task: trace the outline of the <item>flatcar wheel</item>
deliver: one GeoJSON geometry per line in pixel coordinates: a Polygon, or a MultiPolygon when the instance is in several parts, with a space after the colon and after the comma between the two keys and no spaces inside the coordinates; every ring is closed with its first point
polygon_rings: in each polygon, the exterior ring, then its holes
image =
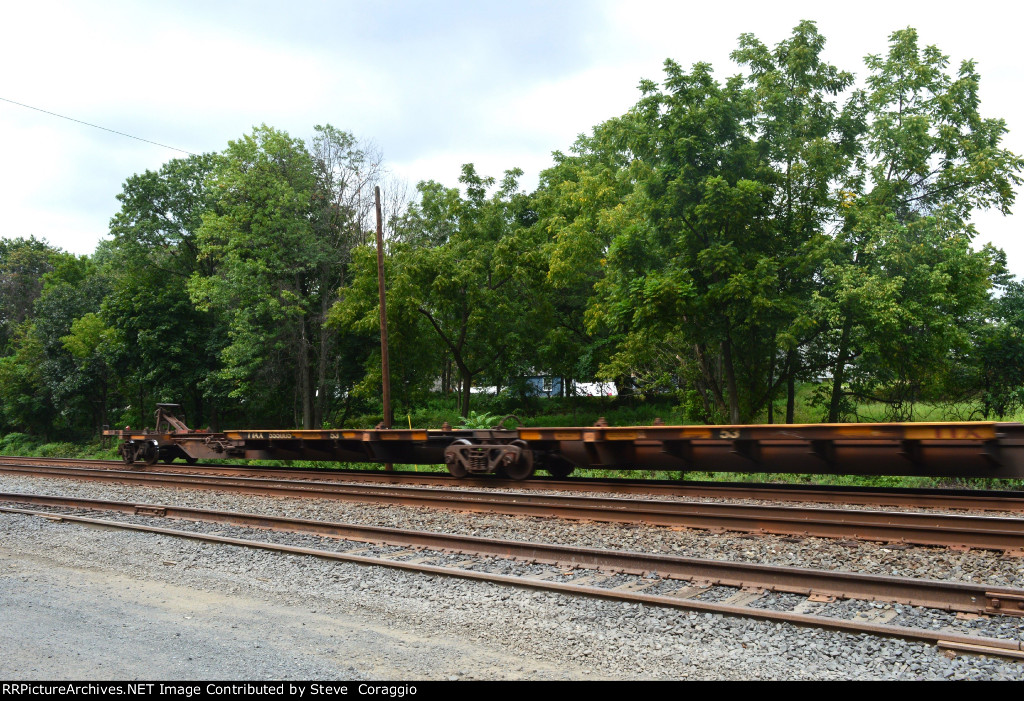
{"type": "Polygon", "coordinates": [[[158,447],[149,443],[147,443],[139,447],[140,458],[141,458],[145,465],[150,466],[155,465],[159,458],[159,452],[158,447]]]}
{"type": "Polygon", "coordinates": [[[197,464],[198,460],[199,459],[189,456],[184,457],[185,461],[188,465],[193,465],[197,464]]]}
{"type": "Polygon", "coordinates": [[[124,463],[129,466],[134,464],[136,457],[135,445],[123,443],[119,447],[119,452],[124,463]]]}
{"type": "MultiPolygon", "coordinates": [[[[446,450],[445,460],[447,469],[452,476],[458,479],[467,477],[468,471],[464,464],[459,460],[456,455],[450,453],[446,450]]],[[[452,442],[452,445],[471,445],[471,441],[464,439],[457,439],[452,442]]]]}
{"type": "Polygon", "coordinates": [[[498,475],[505,478],[516,481],[524,480],[533,475],[534,470],[533,465],[523,461],[520,461],[513,465],[499,467],[497,471],[498,475]]]}
{"type": "Polygon", "coordinates": [[[552,477],[559,479],[563,479],[569,476],[575,469],[575,465],[567,461],[556,459],[552,459],[544,465],[546,470],[552,477]]]}
{"type": "Polygon", "coordinates": [[[521,452],[518,460],[510,465],[503,465],[499,468],[501,474],[509,479],[518,481],[526,479],[533,475],[534,469],[533,454],[525,441],[517,440],[510,443],[521,448],[521,452]]]}
{"type": "Polygon", "coordinates": [[[165,464],[169,464],[168,465],[173,463],[175,459],[175,457],[171,455],[168,455],[164,457],[163,456],[162,460],[165,464]]]}

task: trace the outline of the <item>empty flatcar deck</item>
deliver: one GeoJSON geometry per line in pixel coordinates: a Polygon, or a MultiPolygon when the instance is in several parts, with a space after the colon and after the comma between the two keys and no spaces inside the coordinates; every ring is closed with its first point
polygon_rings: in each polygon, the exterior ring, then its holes
{"type": "Polygon", "coordinates": [[[170,412],[174,405],[161,405],[157,412],[157,428],[152,430],[107,430],[103,434],[121,439],[120,452],[126,463],[208,459],[301,460],[367,463],[445,464],[453,475],[497,473],[524,480],[538,469],[563,477],[575,468],[642,469],[673,471],[724,471],[733,472],[935,476],[942,477],[1024,478],[1024,424],[988,422],[725,425],[721,426],[528,427],[473,430],[447,429],[332,429],[328,430],[246,429],[211,432],[191,429],[170,412]]]}

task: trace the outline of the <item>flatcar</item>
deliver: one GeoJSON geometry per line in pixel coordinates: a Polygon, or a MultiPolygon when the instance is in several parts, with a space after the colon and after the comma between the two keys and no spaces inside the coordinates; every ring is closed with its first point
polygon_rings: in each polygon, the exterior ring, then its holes
{"type": "Polygon", "coordinates": [[[103,434],[120,440],[119,453],[127,464],[220,459],[257,460],[301,460],[358,463],[444,464],[454,477],[495,473],[515,480],[530,478],[537,470],[565,478],[576,468],[868,475],[906,475],[971,478],[1024,478],[1024,423],[974,422],[645,426],[614,427],[601,420],[589,427],[505,427],[506,419],[493,429],[400,429],[245,429],[214,432],[190,429],[178,415],[178,405],[159,404],[154,429],[106,430],[103,434]]]}

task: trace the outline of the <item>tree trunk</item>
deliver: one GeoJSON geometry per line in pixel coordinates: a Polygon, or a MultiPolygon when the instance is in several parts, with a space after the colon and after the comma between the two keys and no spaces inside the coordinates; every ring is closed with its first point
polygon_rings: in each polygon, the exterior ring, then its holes
{"type": "Polygon", "coordinates": [[[695,356],[704,381],[704,386],[701,390],[701,396],[704,402],[706,411],[711,415],[714,408],[723,413],[727,411],[726,403],[720,389],[720,385],[716,380],[712,369],[708,363],[706,354],[701,344],[694,344],[695,356]]]}
{"type": "MultiPolygon", "coordinates": [[[[102,383],[102,394],[101,417],[101,427],[109,428],[108,408],[108,401],[109,389],[107,381],[104,379],[102,383]]],[[[103,435],[101,431],[99,435],[103,435]]]]}
{"type": "Polygon", "coordinates": [[[137,426],[137,428],[145,427],[145,421],[146,421],[144,409],[144,394],[142,384],[140,384],[138,390],[138,408],[140,416],[139,423],[137,426]]]}
{"type": "Polygon", "coordinates": [[[193,428],[198,428],[202,426],[204,414],[203,407],[203,397],[197,385],[192,385],[190,394],[191,404],[195,412],[190,414],[186,411],[186,423],[193,428]]]}
{"type": "Polygon", "coordinates": [[[300,354],[299,361],[300,383],[300,392],[303,429],[313,429],[313,402],[311,376],[309,342],[307,324],[307,319],[303,318],[300,323],[300,354]]]}
{"type": "Polygon", "coordinates": [[[102,436],[103,427],[108,425],[107,418],[108,389],[106,380],[101,378],[100,385],[100,399],[95,414],[97,432],[96,436],[102,436]]]}
{"type": "Polygon", "coordinates": [[[794,423],[795,411],[795,385],[796,369],[798,355],[794,348],[787,353],[787,394],[786,423],[790,424],[794,423]]]}
{"type": "Polygon", "coordinates": [[[324,324],[329,311],[329,296],[321,293],[321,312],[318,319],[319,331],[319,350],[317,360],[316,391],[314,395],[314,415],[313,419],[315,428],[322,428],[327,400],[326,381],[328,366],[328,359],[330,355],[330,344],[332,333],[324,324]]]}
{"type": "Polygon", "coordinates": [[[471,380],[472,376],[466,370],[462,370],[461,375],[461,391],[460,414],[464,417],[468,417],[471,393],[471,380]]]}
{"type": "Polygon", "coordinates": [[[631,379],[627,376],[620,376],[613,379],[613,382],[616,388],[616,393],[619,398],[633,397],[633,389],[631,379]]]}
{"type": "Polygon", "coordinates": [[[849,317],[845,318],[840,340],[838,357],[833,372],[833,385],[827,422],[832,423],[839,422],[839,415],[842,396],[842,387],[845,375],[845,366],[849,358],[849,335],[851,330],[852,322],[849,317]]]}
{"type": "Polygon", "coordinates": [[[739,400],[737,387],[731,352],[731,343],[725,342],[722,346],[723,351],[722,356],[726,378],[729,406],[730,422],[733,424],[741,424],[739,400]]]}

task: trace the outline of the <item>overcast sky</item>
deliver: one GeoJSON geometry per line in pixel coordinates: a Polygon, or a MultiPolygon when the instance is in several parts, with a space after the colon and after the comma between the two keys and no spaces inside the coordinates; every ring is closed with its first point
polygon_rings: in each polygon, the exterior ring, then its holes
{"type": "MultiPolygon", "coordinates": [[[[951,58],[952,68],[968,57],[979,63],[982,116],[1005,118],[1010,132],[1003,145],[1024,155],[1024,117],[1019,5],[991,2],[717,2],[599,2],[592,0],[433,2],[304,2],[184,2],[51,2],[5,3],[0,26],[0,96],[192,152],[217,151],[262,122],[308,140],[316,124],[330,123],[378,145],[392,171],[411,185],[425,178],[456,185],[460,164],[473,161],[481,173],[498,176],[511,166],[524,168],[523,187],[532,189],[554,150],[567,150],[578,134],[628,109],[637,99],[640,78],[661,79],[663,61],[669,57],[686,66],[698,61],[712,62],[720,79],[739,71],[728,57],[741,33],[752,32],[770,46],[785,38],[801,19],[813,19],[828,40],[825,58],[863,78],[863,55],[885,52],[890,32],[910,25],[918,29],[922,44],[935,44],[951,58]]],[[[74,253],[92,253],[118,207],[116,198],[125,179],[183,154],[0,101],[0,237],[37,236],[74,253]]],[[[1024,217],[987,213],[976,218],[980,242],[991,241],[1006,250],[1012,272],[1024,276],[1024,246],[1015,223],[1024,217]]]]}

